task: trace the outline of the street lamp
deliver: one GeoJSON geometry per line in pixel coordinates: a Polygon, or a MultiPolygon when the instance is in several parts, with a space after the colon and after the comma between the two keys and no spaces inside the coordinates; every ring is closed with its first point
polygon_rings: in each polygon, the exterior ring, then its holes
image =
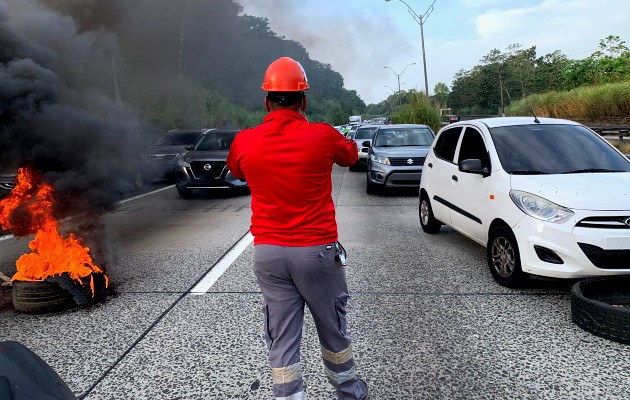
{"type": "Polygon", "coordinates": [[[396,93],[396,92],[393,88],[388,85],[384,85],[384,87],[389,88],[394,96],[396,93]]]}
{"type": "MultiPolygon", "coordinates": [[[[398,0],[407,6],[409,13],[420,26],[421,34],[421,41],[423,61],[424,69],[425,91],[427,98],[429,94],[428,91],[428,84],[426,63],[425,48],[424,44],[423,27],[424,22],[429,16],[433,10],[433,6],[437,0],[434,0],[426,11],[422,15],[418,15],[404,0],[398,0]]],[[[388,2],[393,0],[384,0],[388,2]]]]}
{"type": "Polygon", "coordinates": [[[397,78],[398,86],[398,94],[400,94],[401,88],[400,78],[404,73],[407,68],[412,65],[416,65],[415,61],[414,63],[409,64],[404,68],[400,74],[396,73],[396,72],[393,68],[386,66],[383,67],[383,68],[391,70],[397,78]]]}

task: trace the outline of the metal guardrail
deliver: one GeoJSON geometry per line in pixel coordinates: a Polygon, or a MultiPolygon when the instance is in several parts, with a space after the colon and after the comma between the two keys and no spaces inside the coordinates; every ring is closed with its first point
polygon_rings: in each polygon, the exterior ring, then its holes
{"type": "Polygon", "coordinates": [[[597,133],[601,136],[618,136],[619,144],[624,144],[624,137],[630,135],[630,125],[585,125],[589,128],[597,133]]]}

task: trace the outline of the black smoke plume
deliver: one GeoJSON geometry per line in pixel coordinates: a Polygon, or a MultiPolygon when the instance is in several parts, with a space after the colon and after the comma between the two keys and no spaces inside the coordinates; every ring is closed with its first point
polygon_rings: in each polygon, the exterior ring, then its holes
{"type": "Polygon", "coordinates": [[[152,128],[133,111],[117,99],[119,91],[116,72],[121,59],[116,37],[104,30],[81,30],[74,19],[51,10],[35,0],[0,0],[0,169],[5,170],[24,165],[32,166],[42,174],[45,180],[53,184],[57,194],[56,215],[84,213],[99,215],[111,208],[121,193],[130,188],[134,174],[140,171],[141,151],[152,128]]]}

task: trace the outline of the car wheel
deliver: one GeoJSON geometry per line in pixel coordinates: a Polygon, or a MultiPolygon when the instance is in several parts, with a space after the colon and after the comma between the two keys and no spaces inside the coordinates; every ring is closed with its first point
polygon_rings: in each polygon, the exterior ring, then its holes
{"type": "Polygon", "coordinates": [[[177,191],[180,196],[181,197],[185,199],[189,199],[192,197],[193,191],[192,189],[181,188],[177,187],[177,191]]]}
{"type": "Polygon", "coordinates": [[[358,169],[357,164],[352,164],[354,165],[350,165],[349,168],[350,171],[358,171],[358,169]]]}
{"type": "Polygon", "coordinates": [[[420,197],[419,212],[419,217],[421,226],[424,232],[430,234],[434,234],[438,233],[441,227],[441,223],[434,217],[428,196],[424,193],[420,197]]]}
{"type": "Polygon", "coordinates": [[[571,303],[572,321],[585,330],[595,335],[624,344],[630,344],[630,276],[607,277],[593,278],[580,281],[573,285],[571,296],[571,303]]]}
{"type": "Polygon", "coordinates": [[[380,193],[381,191],[380,185],[375,184],[370,181],[369,177],[369,170],[366,176],[367,183],[366,186],[366,193],[370,195],[374,195],[380,193]]]}
{"type": "Polygon", "coordinates": [[[523,283],[525,276],[521,268],[520,254],[515,236],[509,228],[501,226],[491,231],[487,247],[487,262],[491,273],[494,279],[500,284],[507,287],[514,288],[520,287],[523,283]]]}
{"type": "Polygon", "coordinates": [[[57,284],[45,281],[23,281],[15,280],[12,285],[13,304],[16,311],[24,313],[45,313],[63,311],[78,307],[71,294],[62,288],[57,284]]]}

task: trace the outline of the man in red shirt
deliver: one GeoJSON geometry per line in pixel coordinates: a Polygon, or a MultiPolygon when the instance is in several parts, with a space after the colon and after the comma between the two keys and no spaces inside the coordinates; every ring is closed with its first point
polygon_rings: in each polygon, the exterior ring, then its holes
{"type": "Polygon", "coordinates": [[[288,57],[283,57],[271,63],[266,72],[262,88],[268,92],[264,102],[268,113],[261,125],[239,132],[232,145],[227,160],[227,167],[236,177],[247,180],[252,196],[251,232],[254,236],[254,269],[264,300],[265,332],[272,374],[274,396],[278,399],[296,400],[306,399],[300,364],[300,345],[304,315],[304,304],[308,305],[317,328],[326,375],[342,400],[367,399],[367,384],[356,375],[350,336],[346,326],[346,305],[349,297],[344,268],[336,262],[336,242],[338,238],[334,204],[332,198],[332,168],[334,163],[346,167],[354,164],[359,156],[355,141],[343,138],[331,125],[323,123],[310,123],[305,117],[307,102],[304,92],[309,88],[304,70],[299,63],[288,57]]]}

